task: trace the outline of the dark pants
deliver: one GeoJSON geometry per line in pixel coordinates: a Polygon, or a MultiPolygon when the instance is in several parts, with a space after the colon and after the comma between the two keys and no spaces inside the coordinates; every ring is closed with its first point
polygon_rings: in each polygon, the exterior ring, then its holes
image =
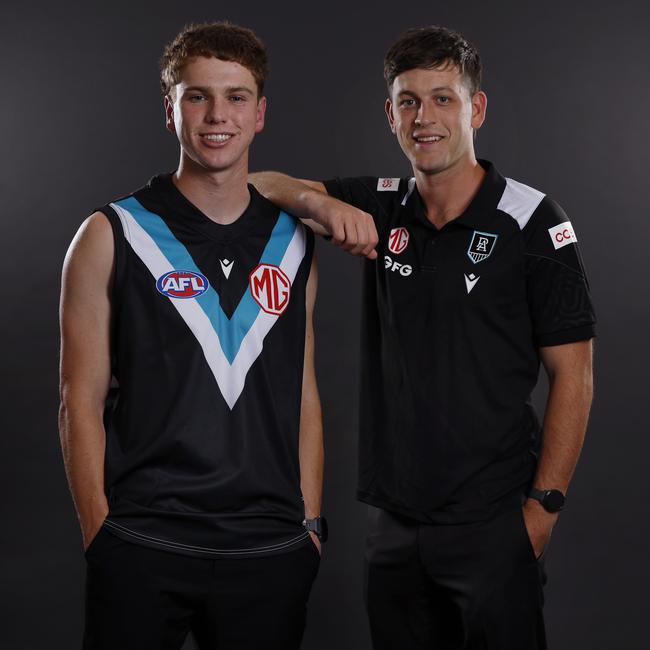
{"type": "Polygon", "coordinates": [[[83,650],[179,650],[191,630],[200,650],[298,650],[303,634],[308,596],[319,565],[319,553],[310,539],[294,550],[274,556],[234,559],[201,559],[155,550],[121,540],[103,528],[87,551],[86,620],[83,650]]]}
{"type": "Polygon", "coordinates": [[[544,650],[546,646],[542,609],[543,599],[542,586],[545,578],[542,566],[536,559],[525,526],[521,509],[515,509],[485,522],[457,525],[427,525],[381,510],[373,512],[366,553],[366,597],[374,650],[544,650]]]}

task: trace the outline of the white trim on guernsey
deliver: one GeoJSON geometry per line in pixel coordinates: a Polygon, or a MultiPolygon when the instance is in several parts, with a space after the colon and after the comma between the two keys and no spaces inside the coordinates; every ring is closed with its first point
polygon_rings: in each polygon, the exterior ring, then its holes
{"type": "Polygon", "coordinates": [[[530,218],[544,197],[544,193],[512,179],[506,177],[506,186],[497,208],[498,209],[508,214],[517,221],[521,230],[526,226],[530,218]]]}
{"type": "MultiPolygon", "coordinates": [[[[241,346],[231,366],[223,352],[219,338],[208,317],[196,299],[175,300],[170,298],[171,302],[190,329],[201,346],[207,362],[217,382],[220,391],[231,411],[243,390],[247,373],[254,362],[262,351],[264,339],[275,323],[279,316],[267,313],[260,309],[257,317],[242,341],[241,346]]],[[[170,262],[147,232],[141,227],[129,211],[112,202],[111,206],[119,216],[127,240],[134,251],[147,267],[155,280],[168,272],[175,270],[170,262]]],[[[306,240],[304,226],[299,222],[279,266],[293,282],[306,250],[306,240]]]]}
{"type": "Polygon", "coordinates": [[[153,544],[177,550],[184,550],[211,555],[221,555],[228,556],[242,554],[248,555],[252,554],[267,553],[284,549],[297,544],[308,538],[310,534],[306,531],[302,532],[298,535],[286,541],[272,545],[239,549],[218,549],[194,546],[153,537],[132,530],[111,520],[106,519],[103,524],[108,528],[112,528],[116,534],[121,533],[126,536],[153,544]]]}
{"type": "Polygon", "coordinates": [[[405,206],[408,199],[414,190],[416,185],[416,181],[415,177],[413,177],[409,179],[408,184],[408,189],[401,203],[402,206],[405,206]]]}

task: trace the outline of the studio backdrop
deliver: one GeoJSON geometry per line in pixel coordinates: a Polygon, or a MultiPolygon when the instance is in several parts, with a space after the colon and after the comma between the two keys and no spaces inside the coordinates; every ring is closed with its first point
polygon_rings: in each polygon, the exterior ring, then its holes
{"type": "MultiPolygon", "coordinates": [[[[648,366],[649,292],[647,266],[650,226],[644,192],[647,188],[650,93],[648,79],[650,6],[644,2],[488,2],[368,3],[170,2],[52,3],[4,3],[0,12],[2,155],[0,159],[2,304],[2,435],[0,439],[0,649],[5,650],[69,650],[81,646],[84,566],[79,530],[66,483],[58,440],[58,302],[61,266],[68,244],[82,220],[97,207],[142,185],[153,174],[176,168],[177,140],[165,130],[156,66],[163,47],[186,23],[223,18],[253,28],[267,44],[271,68],[266,90],[269,104],[266,127],[253,144],[251,169],[275,169],[307,178],[362,175],[407,176],[411,171],[385,121],[382,61],[387,47],[408,27],[437,23],[460,30],[479,47],[489,111],[475,143],[479,156],[494,161],[503,174],[548,193],[563,206],[577,230],[597,312],[595,398],[585,448],[547,557],[546,617],[551,649],[640,650],[647,648],[649,503],[648,366]]],[[[316,313],[316,363],[324,411],[326,462],[324,509],[332,528],[311,599],[304,647],[313,650],[370,650],[362,593],[364,536],[368,508],[355,501],[358,395],[361,262],[321,240],[317,245],[321,278],[316,313]]],[[[543,410],[544,378],[534,400],[543,410]]]]}

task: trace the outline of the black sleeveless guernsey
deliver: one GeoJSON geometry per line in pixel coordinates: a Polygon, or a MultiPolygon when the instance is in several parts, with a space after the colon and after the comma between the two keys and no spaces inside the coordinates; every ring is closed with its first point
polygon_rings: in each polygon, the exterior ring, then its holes
{"type": "Polygon", "coordinates": [[[169,174],[155,177],[143,188],[100,209],[111,222],[115,241],[112,338],[113,374],[119,385],[117,397],[107,417],[105,484],[110,510],[104,526],[123,539],[162,550],[200,557],[246,557],[287,551],[308,539],[302,524],[304,509],[301,495],[298,446],[305,331],[305,295],[313,251],[313,234],[294,218],[280,211],[249,186],[251,201],[243,215],[231,225],[218,225],[204,215],[176,189],[169,174]]]}

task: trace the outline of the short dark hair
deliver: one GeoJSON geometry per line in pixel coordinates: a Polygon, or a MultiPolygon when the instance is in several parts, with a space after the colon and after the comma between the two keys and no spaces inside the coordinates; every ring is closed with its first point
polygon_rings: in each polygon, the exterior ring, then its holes
{"type": "Polygon", "coordinates": [[[415,68],[433,69],[450,63],[455,65],[465,79],[471,95],[480,90],[482,69],[479,54],[476,48],[459,33],[443,27],[429,26],[410,29],[403,33],[398,40],[388,51],[384,60],[384,75],[390,93],[395,78],[400,74],[415,68]]]}
{"type": "Polygon", "coordinates": [[[189,59],[200,56],[217,58],[238,63],[250,71],[256,81],[259,97],[263,94],[264,83],[269,70],[265,46],[252,30],[225,21],[217,22],[188,25],[166,46],[160,61],[160,81],[163,94],[167,95],[179,81],[182,69],[189,59]]]}

